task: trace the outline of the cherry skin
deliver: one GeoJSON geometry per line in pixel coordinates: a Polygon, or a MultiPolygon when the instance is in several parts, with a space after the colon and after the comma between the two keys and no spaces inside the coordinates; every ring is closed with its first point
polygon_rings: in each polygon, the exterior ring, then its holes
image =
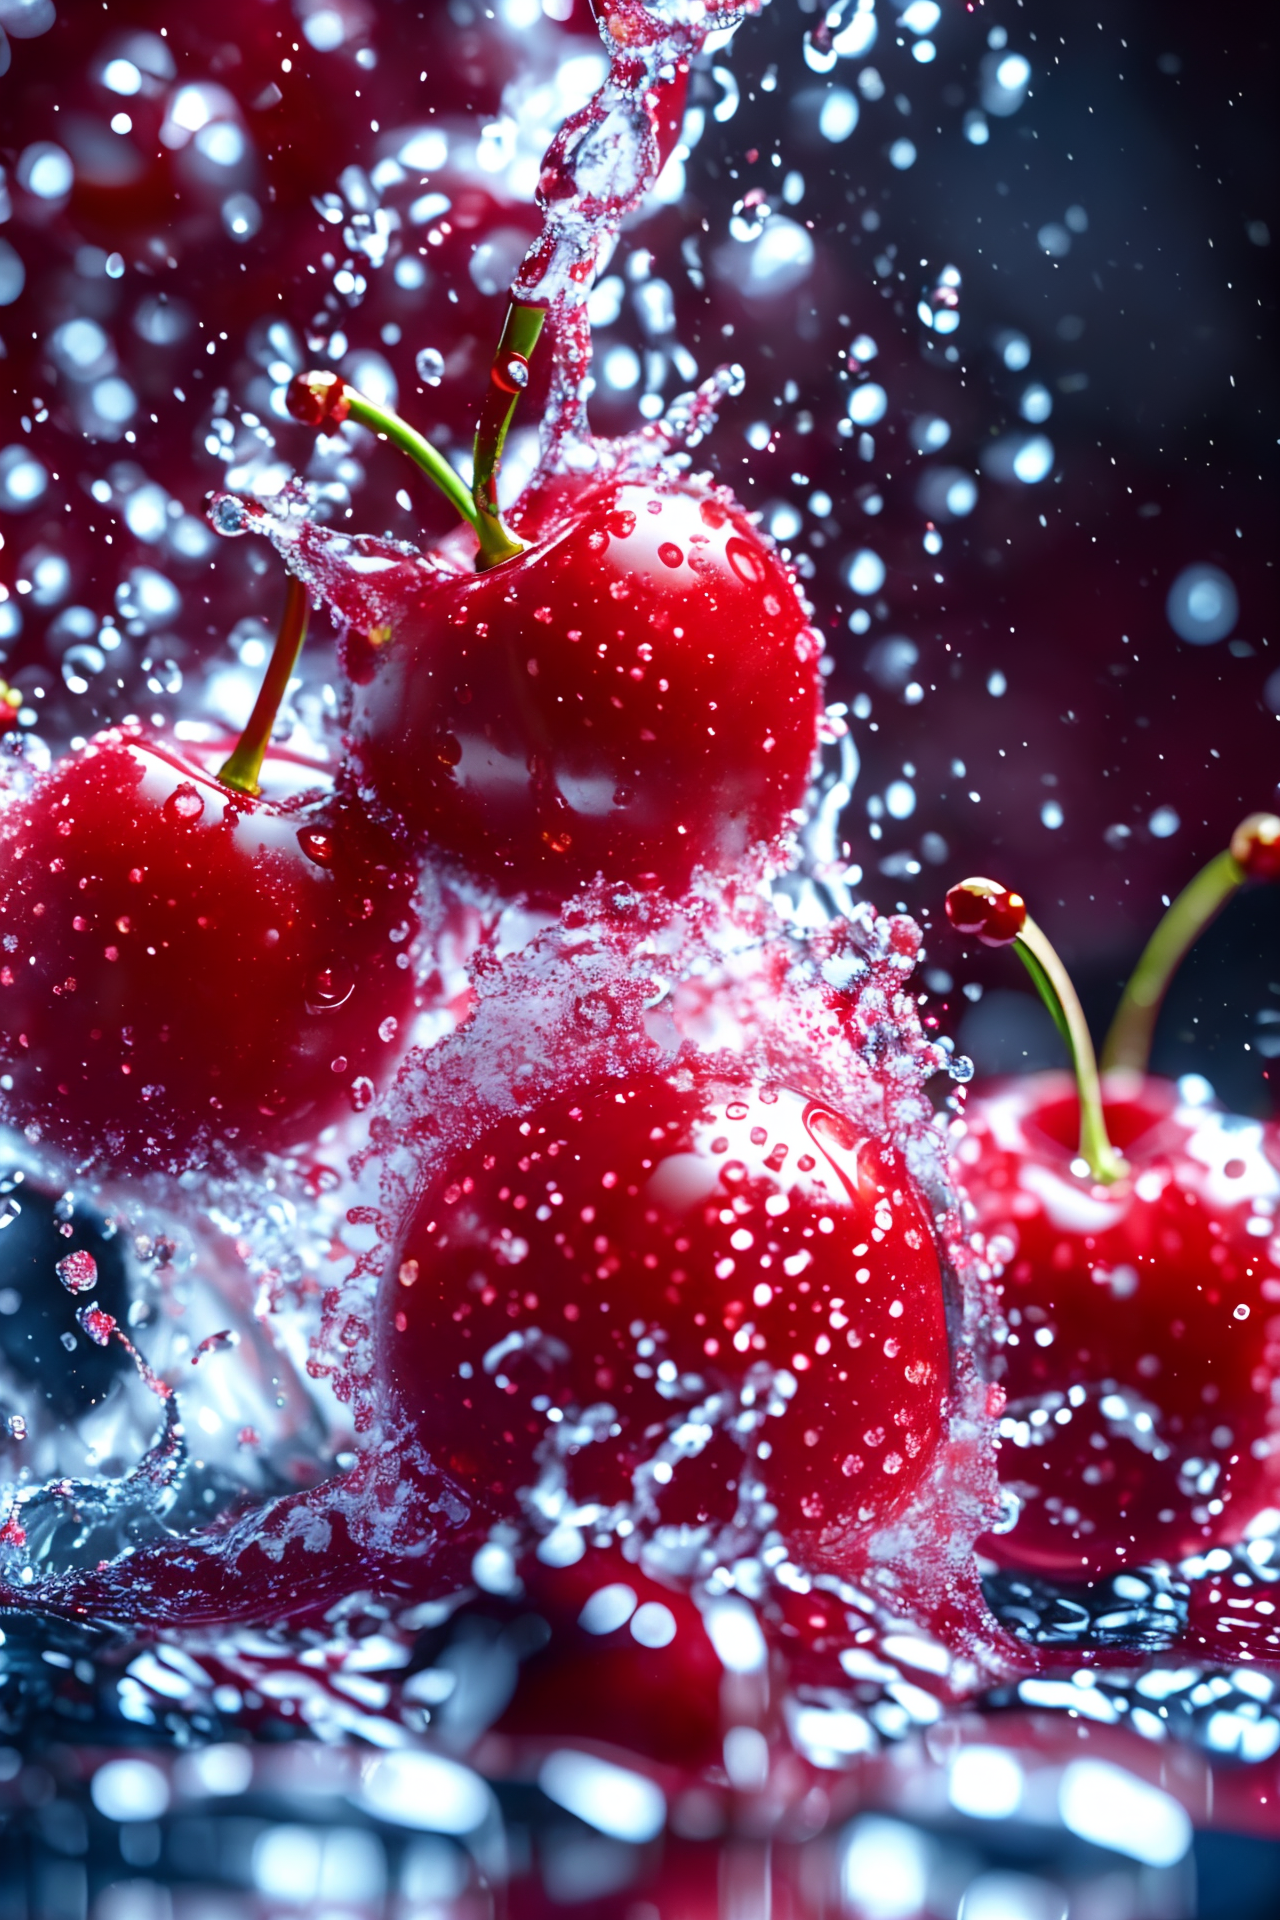
{"type": "Polygon", "coordinates": [[[1070,1080],[1057,1074],[1032,1077],[972,1103],[958,1168],[993,1256],[1003,1263],[1004,1308],[1010,1324],[999,1474],[1026,1501],[1011,1533],[985,1538],[981,1549],[1009,1567],[1083,1578],[1154,1559],[1171,1560],[1239,1539],[1260,1510],[1280,1503],[1280,1407],[1272,1398],[1280,1367],[1280,1275],[1268,1210],[1280,1196],[1280,1180],[1259,1124],[1180,1104],[1174,1086],[1149,1077],[1121,1091],[1120,1077],[1109,1083],[1106,1124],[1130,1171],[1108,1188],[1072,1171],[1079,1114],[1070,1080]]]}
{"type": "Polygon", "coordinates": [[[395,848],[353,812],[316,793],[316,768],[272,754],[264,769],[265,796],[256,800],[222,785],[213,773],[229,742],[206,754],[128,732],[111,732],[63,760],[4,815],[0,839],[0,919],[5,929],[0,995],[5,1118],[69,1151],[115,1167],[180,1169],[262,1148],[281,1150],[300,1143],[369,1098],[394,1064],[415,1004],[408,946],[416,929],[410,878],[395,861],[395,848]]]}
{"type": "Polygon", "coordinates": [[[531,1609],[550,1631],[545,1647],[522,1662],[516,1690],[498,1725],[503,1734],[538,1742],[591,1741],[692,1772],[719,1762],[722,1753],[721,1690],[723,1671],[696,1603],[687,1594],[658,1583],[614,1548],[591,1547],[569,1566],[556,1566],[530,1555],[519,1562],[522,1590],[513,1603],[527,1619],[531,1609]]]}
{"type": "Polygon", "coordinates": [[[938,1259],[927,1215],[894,1151],[856,1133],[842,1116],[794,1091],[700,1063],[619,1082],[604,1079],[548,1101],[528,1120],[500,1119],[427,1182],[395,1247],[382,1285],[378,1327],[390,1403],[431,1457],[495,1517],[508,1518],[522,1505],[549,1520],[577,1505],[628,1515],[637,1528],[777,1530],[804,1567],[845,1571],[871,1534],[907,1504],[939,1444],[949,1380],[948,1337],[938,1259]]]}
{"type": "Polygon", "coordinates": [[[474,539],[464,532],[444,544],[432,569],[403,570],[403,589],[389,613],[361,597],[359,581],[339,609],[361,637],[347,648],[354,691],[350,733],[360,785],[422,838],[491,883],[555,902],[597,875],[680,893],[697,866],[730,872],[758,845],[776,843],[805,797],[820,713],[819,643],[787,568],[732,498],[682,478],[561,480],[532,499],[511,522],[530,545],[523,554],[485,572],[474,571],[474,539]]]}

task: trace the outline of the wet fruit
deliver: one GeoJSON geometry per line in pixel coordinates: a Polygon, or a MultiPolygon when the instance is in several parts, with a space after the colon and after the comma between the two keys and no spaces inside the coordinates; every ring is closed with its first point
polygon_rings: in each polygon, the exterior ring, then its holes
{"type": "Polygon", "coordinates": [[[483,1130],[427,1183],[398,1239],[382,1285],[379,1340],[391,1407],[430,1455],[496,1518],[521,1508],[541,1524],[571,1532],[586,1525],[658,1539],[684,1564],[774,1529],[805,1568],[846,1571],[872,1532],[905,1508],[936,1453],[948,1395],[949,1357],[942,1283],[930,1223],[900,1158],[823,1103],[745,1072],[699,1063],[618,1081],[603,1078],[483,1130]]]}
{"type": "Polygon", "coordinates": [[[1173,1560],[1242,1537],[1261,1511],[1280,1503],[1280,1248],[1274,1234],[1280,1180],[1263,1125],[1181,1101],[1171,1083],[1148,1078],[1105,1101],[1107,1129],[1129,1164],[1124,1180],[1099,1187],[1077,1159],[1078,1103],[1067,1075],[1041,1075],[988,1093],[971,1105],[958,1166],[992,1258],[1003,1268],[1004,1307],[1009,1329],[1004,1356],[1001,1480],[1024,1501],[1015,1527],[982,1546],[1004,1565],[1078,1577],[1154,1559],[1173,1560]]]}
{"type": "Polygon", "coordinates": [[[349,737],[360,788],[424,842],[502,889],[558,901],[598,875],[680,893],[700,866],[722,875],[784,838],[806,793],[820,714],[819,641],[791,573],[732,495],[658,470],[637,468],[548,480],[502,522],[478,515],[445,462],[409,428],[332,376],[311,373],[292,382],[289,404],[298,417],[331,431],[350,415],[393,436],[446,490],[473,527],[450,538],[425,561],[307,524],[280,522],[248,502],[224,501],[214,511],[222,532],[266,531],[349,631],[346,662],[354,687],[349,737]]]}
{"type": "Polygon", "coordinates": [[[214,753],[122,730],[104,734],[59,763],[6,812],[0,832],[4,1113],[8,1122],[77,1156],[119,1167],[180,1169],[259,1149],[292,1147],[370,1099],[394,1063],[415,1003],[409,949],[416,929],[411,884],[391,843],[324,792],[320,770],[280,754],[266,759],[261,798],[230,788],[214,772],[229,742],[214,753]]]}

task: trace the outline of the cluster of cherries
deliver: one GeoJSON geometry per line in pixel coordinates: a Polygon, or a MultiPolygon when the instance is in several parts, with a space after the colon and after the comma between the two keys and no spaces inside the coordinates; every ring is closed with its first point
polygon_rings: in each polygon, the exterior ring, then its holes
{"type": "MultiPolygon", "coordinates": [[[[128,726],[101,734],[13,795],[0,821],[4,1118],[72,1160],[111,1175],[254,1171],[264,1153],[292,1154],[386,1086],[406,1049],[433,940],[418,882],[427,868],[477,897],[559,911],[568,960],[580,921],[628,907],[750,887],[802,817],[821,719],[819,644],[793,575],[728,492],[599,443],[591,472],[544,472],[505,523],[493,502],[497,452],[528,367],[503,336],[471,492],[412,428],[329,373],[298,376],[289,392],[295,417],[329,433],[350,418],[410,452],[467,523],[429,556],[221,498],[212,513],[222,532],[270,531],[295,568],[261,697],[240,741],[198,745],[128,726]],[[271,743],[279,709],[306,635],[309,586],[320,590],[345,633],[346,734],[337,768],[271,743]]],[[[892,1011],[919,950],[910,922],[885,922],[873,960],[829,941],[801,1048],[771,1049],[761,1000],[749,1045],[704,1007],[705,1043],[646,1059],[598,1043],[608,996],[576,1000],[584,1050],[534,1094],[417,1118],[441,1139],[393,1227],[376,1308],[380,1419],[404,1440],[401,1463],[468,1516],[468,1543],[527,1508],[662,1526],[668,1538],[776,1534],[806,1572],[845,1578],[939,1473],[959,1388],[963,1278],[939,1225],[946,1208],[889,1122],[907,1018],[892,1011]],[[880,1124],[823,1095],[822,1049],[840,1043],[877,1066],[880,1124]]],[[[955,1163],[1003,1291],[1005,1322],[986,1419],[1003,1415],[1000,1469],[1018,1520],[981,1544],[998,1564],[1076,1580],[1233,1541],[1280,1493],[1280,1238],[1272,1237],[1280,1171],[1269,1134],[1185,1102],[1144,1068],[1163,987],[1196,931],[1244,881],[1280,874],[1280,820],[1254,815],[1170,913],[1139,966],[1099,1071],[1071,983],[1019,897],[986,880],[953,888],[946,910],[959,931],[1018,949],[1064,1031],[1077,1073],[990,1090],[956,1123],[955,1163]]],[[[609,1547],[603,1556],[632,1602],[648,1577],[609,1547]]],[[[277,1581],[305,1591],[309,1563],[294,1539],[277,1581]]]]}

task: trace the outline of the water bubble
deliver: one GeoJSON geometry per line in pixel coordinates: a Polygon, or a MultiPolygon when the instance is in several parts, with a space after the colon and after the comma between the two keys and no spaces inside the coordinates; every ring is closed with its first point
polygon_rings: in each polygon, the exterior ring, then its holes
{"type": "Polygon", "coordinates": [[[352,1082],[349,1095],[352,1108],[357,1113],[365,1111],[372,1103],[375,1096],[374,1082],[367,1076],[357,1076],[352,1082]]]}
{"type": "Polygon", "coordinates": [[[909,138],[901,137],[890,145],[888,156],[890,163],[896,170],[905,171],[915,164],[917,156],[917,150],[915,145],[909,138]]]}
{"type": "Polygon", "coordinates": [[[1006,483],[1016,481],[1026,485],[1036,484],[1046,479],[1052,471],[1055,456],[1052,442],[1045,435],[1003,435],[984,449],[981,458],[983,469],[993,478],[1006,483]]]}
{"type": "Polygon", "coordinates": [[[1052,397],[1048,389],[1040,383],[1034,383],[1025,389],[1019,404],[1019,411],[1022,417],[1032,424],[1042,424],[1052,413],[1052,397]]]}
{"type": "MultiPolygon", "coordinates": [[[[355,981],[353,973],[339,961],[334,960],[318,968],[308,980],[306,990],[306,1006],[309,1013],[315,1014],[336,1010],[346,1003],[354,993],[355,981]]],[[[334,1071],[343,1070],[334,1065],[334,1071]]]]}
{"type": "Polygon", "coordinates": [[[148,629],[156,629],[170,622],[181,609],[181,597],[176,587],[165,575],[150,567],[135,567],[117,588],[115,597],[117,610],[127,619],[141,620],[148,629]]]}
{"type": "Polygon", "coordinates": [[[1022,54],[1004,52],[998,49],[983,57],[980,72],[981,101],[985,111],[998,117],[1007,117],[1017,112],[1026,98],[1031,78],[1030,64],[1022,54]]]}
{"type": "Polygon", "coordinates": [[[209,509],[209,519],[217,532],[227,537],[238,537],[254,530],[255,517],[248,503],[236,495],[222,494],[216,497],[209,509]]]}
{"type": "Polygon", "coordinates": [[[868,52],[876,40],[878,28],[872,6],[860,4],[850,21],[836,34],[831,43],[832,49],[840,58],[856,58],[868,52]]]}
{"type": "Polygon", "coordinates": [[[1024,334],[1011,330],[1002,330],[996,335],[994,343],[1006,367],[1013,371],[1021,371],[1028,366],[1031,355],[1030,343],[1024,334]]]}
{"type": "Polygon", "coordinates": [[[256,200],[250,194],[238,193],[230,196],[224,201],[221,211],[223,224],[227,232],[234,240],[245,241],[255,236],[262,226],[262,211],[256,200]]]}
{"type": "Polygon", "coordinates": [[[49,477],[46,468],[24,446],[15,444],[0,450],[0,506],[11,512],[25,512],[38,505],[47,490],[49,477]]]}
{"type": "Polygon", "coordinates": [[[419,378],[425,385],[434,387],[441,383],[445,370],[444,356],[435,348],[421,348],[417,354],[415,360],[415,368],[419,378]]]}
{"type": "Polygon", "coordinates": [[[638,356],[629,346],[612,346],[605,355],[602,364],[602,374],[606,384],[617,391],[629,391],[635,388],[641,378],[641,366],[638,356]]]}
{"type": "Polygon", "coordinates": [[[64,654],[61,664],[61,670],[64,682],[71,693],[78,695],[87,692],[91,680],[105,668],[106,657],[99,647],[89,644],[72,645],[64,654]]]}
{"type": "Polygon", "coordinates": [[[126,97],[138,94],[142,84],[142,76],[138,67],[130,59],[116,58],[109,61],[103,71],[102,82],[109,90],[126,97]]]}
{"type": "Polygon", "coordinates": [[[916,490],[917,504],[934,522],[966,517],[976,505],[978,494],[977,484],[971,475],[961,469],[947,466],[930,469],[922,475],[916,490]]]}
{"type": "Polygon", "coordinates": [[[137,401],[133,389],[122,376],[112,375],[97,382],[92,389],[90,397],[93,410],[100,422],[108,426],[123,426],[134,417],[137,409],[137,401]]]}
{"type": "Polygon", "coordinates": [[[853,389],[849,399],[848,406],[849,417],[861,427],[878,423],[884,416],[887,406],[887,394],[883,387],[873,382],[867,382],[853,389]]]}
{"type": "Polygon", "coordinates": [[[899,692],[906,686],[919,659],[919,650],[913,641],[901,636],[890,636],[876,642],[869,650],[864,663],[868,672],[877,683],[888,691],[899,692]]]}
{"type": "Polygon", "coordinates": [[[335,7],[322,6],[306,15],[302,23],[302,30],[307,41],[316,51],[332,51],[341,46],[347,35],[347,25],[341,12],[335,7]]]}
{"type": "Polygon", "coordinates": [[[187,781],[177,786],[164,802],[163,811],[165,818],[174,824],[189,825],[198,820],[204,812],[205,800],[196,787],[187,781]]]}
{"type": "Polygon", "coordinates": [[[833,87],[827,93],[818,117],[818,128],[823,138],[833,143],[840,143],[848,139],[857,127],[859,115],[859,106],[856,98],[847,88],[833,87]]]}
{"type": "Polygon", "coordinates": [[[1238,593],[1230,577],[1219,568],[1205,563],[1186,567],[1175,579],[1166,599],[1166,615],[1170,625],[1180,638],[1196,645],[1212,644],[1228,636],[1235,627],[1239,611],[1238,593]]]}
{"type": "Polygon", "coordinates": [[[746,248],[745,272],[742,257],[744,250],[740,243],[732,243],[732,252],[723,249],[717,256],[717,265],[727,278],[735,280],[746,297],[765,299],[774,298],[796,287],[808,277],[816,254],[812,237],[802,226],[781,215],[774,215],[760,236],[746,248]]]}
{"type": "Polygon", "coordinates": [[[399,148],[397,158],[406,169],[423,173],[429,173],[444,166],[448,159],[449,147],[448,136],[436,128],[428,128],[410,134],[399,148]]]}
{"type": "Polygon", "coordinates": [[[926,454],[939,451],[948,444],[951,437],[951,428],[947,421],[937,416],[921,416],[912,422],[910,434],[917,453],[926,454]]]}
{"type": "Polygon", "coordinates": [[[1153,812],[1148,821],[1148,829],[1155,838],[1160,839],[1169,838],[1178,831],[1181,823],[1179,814],[1173,807],[1166,805],[1158,808],[1153,812]]]}
{"type": "Polygon", "coordinates": [[[20,256],[10,242],[0,238],[0,306],[10,305],[19,297],[25,284],[25,267],[20,256]]]}
{"type": "Polygon", "coordinates": [[[64,199],[70,192],[74,181],[74,168],[70,157],[64,149],[51,142],[37,142],[24,149],[17,162],[16,173],[20,184],[35,197],[49,201],[64,199]]]}
{"type": "Polygon", "coordinates": [[[885,564],[878,554],[869,549],[862,549],[854,554],[847,567],[846,577],[852,590],[860,596],[869,596],[878,592],[883,585],[886,577],[885,564]]]}
{"type": "Polygon", "coordinates": [[[199,152],[217,166],[228,168],[238,165],[244,156],[246,145],[245,138],[240,128],[232,122],[219,120],[211,122],[197,132],[194,144],[199,152]]]}
{"type": "Polygon", "coordinates": [[[964,1084],[972,1080],[975,1070],[973,1061],[969,1056],[961,1054],[953,1057],[949,1063],[948,1070],[950,1077],[958,1083],[964,1084]]]}

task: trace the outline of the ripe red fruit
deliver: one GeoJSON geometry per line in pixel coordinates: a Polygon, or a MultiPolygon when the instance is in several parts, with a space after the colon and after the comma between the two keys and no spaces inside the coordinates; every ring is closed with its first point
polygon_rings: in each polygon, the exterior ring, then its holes
{"type": "MultiPolygon", "coordinates": [[[[422,565],[397,550],[297,523],[261,524],[350,630],[346,661],[355,686],[349,734],[360,785],[413,831],[490,883],[556,901],[596,875],[681,892],[699,864],[723,874],[787,831],[805,793],[818,733],[820,644],[786,566],[731,497],[685,479],[650,476],[558,480],[510,517],[528,549],[502,565],[476,573],[474,536],[460,531],[422,565]]],[[[238,502],[235,524],[223,530],[249,530],[253,510],[238,502]]]]}
{"type": "Polygon", "coordinates": [[[1181,1103],[1172,1084],[1148,1078],[1122,1090],[1118,1076],[1105,1108],[1108,1131],[1129,1164],[1126,1176],[1105,1188],[1077,1170],[1078,1105],[1067,1075],[1040,1075],[974,1101],[957,1157],[992,1260],[1001,1266],[1008,1328],[1000,1476],[1025,1502],[1013,1532],[987,1538],[982,1548],[1007,1566],[1081,1577],[1152,1559],[1172,1559],[1240,1539],[1259,1511],[1280,1503],[1280,1242],[1273,1236],[1280,1181],[1262,1124],[1181,1103]]]}
{"type": "MultiPolygon", "coordinates": [[[[498,1724],[500,1732],[519,1740],[549,1743],[586,1741],[617,1748],[690,1772],[721,1762],[723,1734],[721,1696],[724,1671],[695,1602],[688,1593],[657,1582],[613,1548],[589,1547],[572,1565],[549,1564],[531,1554],[520,1561],[521,1590],[510,1599],[527,1620],[531,1611],[549,1632],[544,1647],[522,1661],[515,1691],[498,1724]]],[[[744,1612],[746,1603],[736,1598],[720,1611],[744,1612]]]]}
{"type": "Polygon", "coordinates": [[[397,863],[393,845],[322,793],[316,768],[281,756],[268,758],[259,800],[222,785],[212,772],[230,743],[199,752],[123,731],[107,733],[60,763],[5,813],[0,831],[0,997],[5,1118],[75,1153],[117,1166],[180,1169],[259,1148],[283,1150],[366,1102],[394,1064],[414,1006],[409,946],[416,929],[410,878],[397,863]]]}
{"type": "Polygon", "coordinates": [[[523,1507],[543,1524],[587,1525],[586,1508],[608,1529],[683,1538],[685,1555],[731,1533],[744,1540],[776,1528],[793,1557],[807,1568],[845,1571],[868,1537],[906,1506],[939,1447],[950,1376],[943,1287],[929,1219],[896,1151],[859,1132],[830,1107],[737,1068],[697,1061],[673,1069],[593,1081],[547,1100],[525,1119],[501,1118],[452,1155],[424,1188],[399,1238],[381,1286],[379,1364],[394,1406],[436,1463],[497,1518],[523,1507]]]}

